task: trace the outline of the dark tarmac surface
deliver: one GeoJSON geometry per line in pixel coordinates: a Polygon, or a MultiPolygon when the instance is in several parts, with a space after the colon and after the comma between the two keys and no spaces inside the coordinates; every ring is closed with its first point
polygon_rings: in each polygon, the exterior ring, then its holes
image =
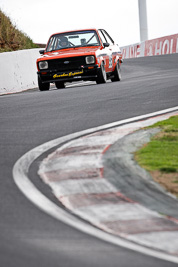
{"type": "MultiPolygon", "coordinates": [[[[119,247],[98,240],[59,222],[45,214],[28,201],[17,188],[12,177],[12,169],[16,161],[24,154],[33,148],[45,142],[65,135],[101,125],[177,106],[178,100],[178,54],[144,58],[125,60],[122,66],[122,82],[109,83],[102,85],[90,85],[73,87],[62,90],[52,89],[48,92],[40,92],[36,89],[23,93],[0,96],[0,137],[0,204],[0,267],[32,267],[40,266],[47,267],[51,266],[86,267],[104,266],[139,267],[168,267],[177,266],[175,264],[147,256],[119,247]]],[[[37,174],[33,173],[33,177],[48,196],[48,191],[41,182],[37,174]]]]}

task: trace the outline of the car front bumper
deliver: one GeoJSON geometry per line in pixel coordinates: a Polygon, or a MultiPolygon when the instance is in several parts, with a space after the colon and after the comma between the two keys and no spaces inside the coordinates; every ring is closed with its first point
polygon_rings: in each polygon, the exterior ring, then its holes
{"type": "Polygon", "coordinates": [[[99,67],[97,66],[99,65],[91,65],[89,66],[84,66],[81,68],[75,69],[71,69],[66,71],[50,70],[45,70],[37,72],[37,73],[40,77],[42,83],[47,83],[64,82],[70,82],[82,80],[96,80],[97,75],[99,67]]]}

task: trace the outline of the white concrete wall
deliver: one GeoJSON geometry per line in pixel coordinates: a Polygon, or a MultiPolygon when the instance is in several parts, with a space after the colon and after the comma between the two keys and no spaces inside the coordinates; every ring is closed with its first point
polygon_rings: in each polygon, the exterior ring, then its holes
{"type": "Polygon", "coordinates": [[[41,49],[37,48],[39,49],[19,50],[21,51],[10,52],[0,53],[0,95],[5,94],[18,92],[29,89],[37,87],[37,76],[36,59],[40,56],[39,51],[41,49]]]}

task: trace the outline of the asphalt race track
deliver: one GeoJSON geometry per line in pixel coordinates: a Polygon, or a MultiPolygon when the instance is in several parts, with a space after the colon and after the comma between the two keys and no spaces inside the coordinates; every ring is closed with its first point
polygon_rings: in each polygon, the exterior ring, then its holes
{"type": "MultiPolygon", "coordinates": [[[[51,266],[70,267],[109,267],[152,267],[161,267],[176,266],[176,264],[141,254],[121,247],[115,246],[85,234],[58,221],[44,213],[31,203],[19,190],[13,181],[12,172],[13,166],[20,157],[33,148],[48,141],[76,132],[113,122],[165,109],[177,106],[178,102],[178,54],[125,60],[122,66],[122,81],[113,83],[109,82],[103,85],[98,85],[94,83],[70,87],[60,90],[53,88],[47,92],[41,92],[35,89],[23,93],[0,96],[0,147],[0,204],[0,267],[47,267],[51,266]]],[[[41,181],[36,173],[41,159],[39,158],[30,170],[29,176],[35,184],[48,198],[57,203],[50,191],[41,181]]]]}

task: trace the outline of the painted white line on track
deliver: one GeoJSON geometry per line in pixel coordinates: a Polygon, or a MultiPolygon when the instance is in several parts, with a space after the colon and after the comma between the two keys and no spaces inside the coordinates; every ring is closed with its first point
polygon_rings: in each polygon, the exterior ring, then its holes
{"type": "Polygon", "coordinates": [[[151,246],[156,249],[160,249],[161,251],[161,245],[162,243],[166,244],[166,249],[172,252],[172,253],[176,253],[178,250],[178,239],[175,238],[175,235],[178,235],[178,231],[172,231],[174,232],[167,231],[161,232],[157,231],[159,232],[152,232],[148,235],[144,233],[134,234],[127,236],[128,239],[132,241],[137,242],[139,239],[139,243],[141,243],[144,245],[149,245],[149,242],[151,246]],[[170,242],[168,241],[169,239],[170,241],[170,242]]]}
{"type": "Polygon", "coordinates": [[[13,177],[16,184],[24,195],[33,203],[42,210],[49,215],[83,232],[111,243],[120,246],[151,256],[164,260],[173,262],[178,264],[178,258],[174,256],[165,253],[141,246],[118,237],[109,234],[92,226],[85,223],[67,212],[48,199],[47,197],[40,192],[28,178],[28,171],[30,166],[33,162],[36,159],[45,152],[54,147],[75,138],[95,132],[128,123],[145,119],[152,117],[157,116],[178,110],[178,106],[176,107],[152,113],[145,115],[132,118],[112,123],[83,131],[65,136],[48,142],[37,147],[28,152],[19,159],[14,166],[13,171],[13,177]]]}

